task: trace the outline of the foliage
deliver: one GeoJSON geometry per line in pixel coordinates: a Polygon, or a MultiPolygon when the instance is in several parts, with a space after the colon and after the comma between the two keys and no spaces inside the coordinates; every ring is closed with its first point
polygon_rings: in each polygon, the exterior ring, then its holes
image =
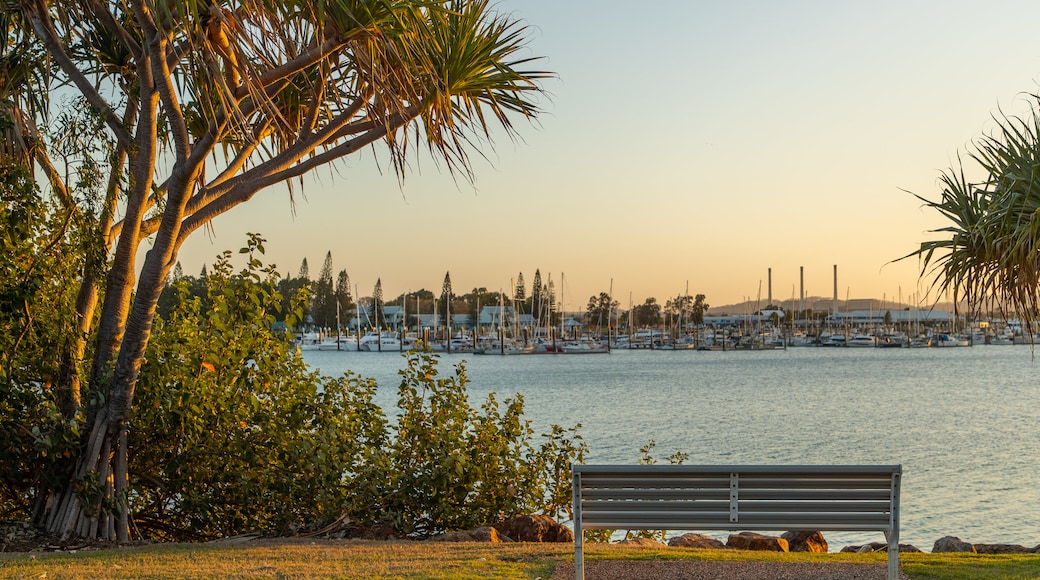
{"type": "MultiPolygon", "coordinates": [[[[58,360],[57,388],[64,418],[70,420],[86,406],[83,439],[70,460],[72,477],[55,484],[34,519],[54,533],[122,540],[130,539],[128,433],[159,299],[182,245],[192,235],[270,186],[288,183],[291,201],[305,175],[374,146],[401,180],[421,149],[456,175],[472,180],[471,156],[492,143],[492,133],[515,137],[514,118],[534,119],[539,113],[540,82],[553,74],[527,68],[535,59],[525,54],[526,26],[484,0],[281,2],[132,2],[127,3],[17,2],[0,6],[0,26],[6,34],[0,53],[0,131],[5,134],[2,150],[40,168],[70,221],[83,219],[90,241],[60,253],[79,274],[63,280],[77,296],[73,308],[56,302],[48,315],[63,317],[67,332],[48,334],[62,341],[54,351],[33,347],[42,360],[58,360]],[[60,148],[61,135],[36,129],[47,125],[47,99],[54,88],[71,95],[87,123],[64,133],[79,136],[72,148],[60,148]],[[86,175],[93,183],[88,189],[67,181],[86,175]]],[[[65,228],[57,223],[49,239],[61,240],[65,228]]]]}
{"type": "Polygon", "coordinates": [[[916,257],[920,260],[922,277],[931,276],[938,296],[950,291],[955,305],[966,299],[973,314],[983,310],[994,310],[1019,316],[1032,336],[1040,313],[1040,254],[1037,250],[1040,237],[1040,132],[1040,95],[1030,95],[1030,112],[1024,116],[1009,116],[1001,112],[994,116],[996,127],[992,134],[981,137],[971,144],[966,159],[974,164],[966,169],[964,157],[958,155],[958,165],[943,172],[940,178],[942,189],[938,202],[916,196],[945,219],[948,224],[932,232],[941,235],[938,239],[922,242],[919,249],[903,258],[916,257]],[[983,178],[977,182],[969,180],[968,175],[981,171],[983,178]]]}
{"type": "Polygon", "coordinates": [[[704,314],[710,306],[705,301],[707,297],[703,294],[699,294],[694,297],[688,294],[684,294],[676,297],[667,301],[665,306],[664,311],[675,318],[675,320],[681,320],[683,325],[690,324],[703,324],[704,314]]]}
{"type": "Polygon", "coordinates": [[[619,306],[618,301],[612,300],[610,295],[606,292],[602,292],[597,296],[591,296],[586,307],[586,318],[588,326],[597,327],[610,326],[613,321],[613,316],[619,306]]]}
{"type": "MultiPolygon", "coordinates": [[[[570,464],[583,459],[585,447],[576,428],[555,427],[536,445],[519,396],[500,405],[492,394],[478,412],[467,403],[465,367],[460,366],[451,378],[439,379],[436,357],[411,352],[400,384],[397,423],[391,425],[373,400],[378,385],[351,373],[335,379],[311,372],[285,336],[270,330],[282,300],[277,290],[277,273],[257,260],[263,241],[254,236],[243,250],[250,258],[245,269],[233,274],[228,251],[217,261],[206,280],[207,298],[192,297],[185,282],[175,283],[179,301],[168,320],[157,326],[142,373],[131,443],[132,505],[138,528],[149,537],[169,539],[203,539],[258,529],[279,532],[306,524],[325,524],[346,513],[359,522],[389,521],[404,532],[421,534],[482,524],[533,511],[556,513],[568,506],[570,464]]],[[[302,313],[305,293],[293,298],[294,310],[285,317],[290,324],[302,313]]]]}
{"type": "Polygon", "coordinates": [[[662,320],[661,312],[662,310],[661,306],[654,297],[648,297],[643,304],[633,307],[633,325],[640,327],[654,327],[660,324],[662,320]]]}
{"type": "MultiPolygon", "coordinates": [[[[283,530],[300,523],[326,521],[338,517],[349,493],[349,480],[343,472],[355,471],[382,428],[382,413],[372,402],[375,384],[322,377],[308,369],[285,335],[271,330],[282,299],[276,288],[277,274],[257,259],[263,241],[253,235],[247,248],[248,263],[238,274],[232,271],[230,251],[223,253],[205,280],[206,299],[190,296],[186,282],[175,283],[178,301],[168,320],[157,325],[142,372],[130,441],[131,505],[139,531],[149,537],[164,539],[199,539],[239,533],[252,529],[283,530]]],[[[286,318],[290,325],[301,315],[305,292],[293,297],[294,311],[286,318]]]]}
{"type": "Polygon", "coordinates": [[[450,529],[466,529],[523,514],[537,512],[555,515],[570,502],[570,464],[583,460],[586,446],[577,433],[578,426],[566,430],[556,425],[541,446],[535,447],[530,422],[523,419],[523,398],[519,395],[500,404],[494,394],[490,394],[478,410],[470,406],[465,389],[468,380],[464,364],[457,366],[452,376],[440,379],[436,355],[414,352],[407,355],[407,368],[401,371],[397,422],[392,428],[394,435],[383,453],[379,471],[382,476],[377,513],[386,514],[397,529],[420,536],[450,529]]]}
{"type": "Polygon", "coordinates": [[[42,198],[24,166],[0,163],[0,325],[0,442],[0,519],[28,516],[47,483],[62,475],[53,466],[56,459],[68,456],[76,448],[82,416],[63,417],[61,395],[54,387],[60,364],[56,353],[72,331],[62,314],[70,310],[75,298],[74,281],[82,264],[82,260],[68,259],[82,239],[83,220],[42,198]]]}
{"type": "Polygon", "coordinates": [[[453,292],[450,271],[447,271],[442,284],[441,294],[437,304],[441,316],[444,317],[445,323],[450,326],[450,322],[447,318],[453,310],[451,307],[452,301],[454,297],[453,292]]]}
{"type": "Polygon", "coordinates": [[[331,251],[327,251],[318,279],[314,285],[312,308],[312,314],[315,324],[321,328],[334,328],[337,323],[337,305],[333,275],[333,265],[331,251]]]}
{"type": "Polygon", "coordinates": [[[340,324],[345,327],[355,311],[352,295],[350,278],[346,270],[341,270],[337,276],[334,295],[337,307],[340,314],[340,324]]]}

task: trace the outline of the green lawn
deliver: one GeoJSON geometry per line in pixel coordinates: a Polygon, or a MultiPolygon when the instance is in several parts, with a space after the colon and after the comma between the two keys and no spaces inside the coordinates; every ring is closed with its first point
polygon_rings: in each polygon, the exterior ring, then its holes
{"type": "MultiPolygon", "coordinates": [[[[574,557],[571,544],[498,544],[411,542],[351,542],[322,540],[254,541],[240,544],[172,544],[72,553],[0,554],[0,578],[322,578],[411,579],[486,579],[490,578],[549,579],[556,564],[574,557]]],[[[923,554],[901,554],[901,570],[914,579],[967,579],[1040,578],[1040,554],[1018,555],[923,554]]],[[[843,553],[822,554],[753,552],[729,550],[703,550],[672,548],[652,549],[586,544],[586,561],[606,559],[655,560],[691,559],[808,562],[843,562],[884,563],[885,553],[863,555],[843,553]]]]}

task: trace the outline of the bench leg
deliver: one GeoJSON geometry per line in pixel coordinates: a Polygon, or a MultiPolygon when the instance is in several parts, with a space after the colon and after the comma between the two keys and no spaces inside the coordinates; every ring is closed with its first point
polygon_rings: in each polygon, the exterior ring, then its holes
{"type": "Polygon", "coordinates": [[[899,580],[899,565],[898,561],[899,555],[899,547],[898,543],[899,539],[897,530],[891,533],[885,532],[887,544],[888,564],[887,576],[888,580],[899,580]]]}
{"type": "Polygon", "coordinates": [[[575,580],[584,580],[583,565],[583,549],[580,541],[576,536],[575,549],[575,580]]]}

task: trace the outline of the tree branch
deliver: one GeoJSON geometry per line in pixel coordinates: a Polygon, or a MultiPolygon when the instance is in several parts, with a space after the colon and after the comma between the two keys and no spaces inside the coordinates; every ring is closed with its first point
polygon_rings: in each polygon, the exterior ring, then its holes
{"type": "MultiPolygon", "coordinates": [[[[254,176],[244,175],[230,189],[196,212],[185,218],[178,241],[178,248],[193,231],[236,206],[252,198],[255,193],[264,188],[302,175],[315,168],[351,154],[389,134],[391,128],[384,124],[376,127],[367,133],[300,162],[291,165],[269,162],[266,173],[254,176]]],[[[392,130],[397,130],[418,115],[418,109],[410,116],[400,115],[392,130]]]]}

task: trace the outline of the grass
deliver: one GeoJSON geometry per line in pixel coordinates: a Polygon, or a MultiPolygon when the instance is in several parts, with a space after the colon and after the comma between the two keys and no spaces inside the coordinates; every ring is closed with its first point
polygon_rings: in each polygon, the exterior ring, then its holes
{"type": "MultiPolygon", "coordinates": [[[[529,580],[551,578],[555,564],[573,559],[571,544],[508,544],[314,541],[296,540],[292,541],[264,541],[239,544],[172,544],[72,553],[0,554],[0,578],[273,578],[460,579],[507,578],[529,580]]],[[[1016,555],[928,554],[901,554],[901,568],[911,579],[1040,579],[1040,554],[1016,555]]],[[[865,554],[833,553],[825,554],[752,552],[731,550],[702,550],[675,548],[635,548],[586,544],[586,561],[613,559],[642,560],[748,560],[755,561],[884,563],[885,553],[865,554]]]]}

